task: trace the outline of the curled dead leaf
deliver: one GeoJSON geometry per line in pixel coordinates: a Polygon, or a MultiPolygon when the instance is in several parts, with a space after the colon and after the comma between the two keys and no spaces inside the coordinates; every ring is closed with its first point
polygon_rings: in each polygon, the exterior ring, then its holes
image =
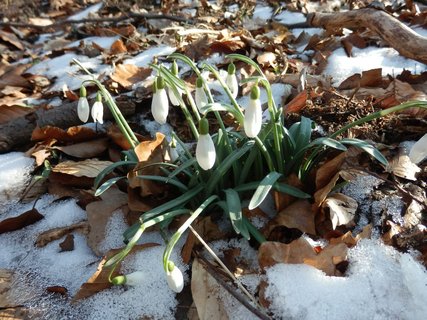
{"type": "Polygon", "coordinates": [[[51,139],[55,139],[59,141],[68,142],[80,142],[94,139],[98,137],[98,133],[90,128],[81,126],[71,127],[66,130],[57,127],[47,126],[42,128],[37,127],[33,130],[31,139],[34,141],[44,140],[51,139]]]}
{"type": "Polygon", "coordinates": [[[56,146],[52,148],[59,150],[63,152],[68,155],[79,158],[92,158],[97,156],[107,150],[109,144],[108,138],[101,138],[103,139],[98,139],[74,144],[65,146],[56,146]]]}
{"type": "Polygon", "coordinates": [[[353,221],[358,206],[357,202],[352,198],[340,193],[336,193],[326,198],[322,205],[322,209],[324,212],[326,208],[328,208],[329,216],[332,223],[332,228],[334,229],[338,226],[343,225],[347,225],[354,222],[353,221]]]}
{"type": "Polygon", "coordinates": [[[146,68],[138,67],[134,65],[130,64],[121,64],[116,66],[114,73],[110,76],[112,80],[118,83],[125,88],[130,88],[134,83],[140,82],[144,80],[153,73],[151,68],[146,68]]]}
{"type": "Polygon", "coordinates": [[[60,227],[56,228],[45,231],[38,235],[35,245],[38,247],[44,247],[49,243],[53,241],[57,240],[70,233],[76,231],[85,234],[89,233],[89,226],[88,222],[84,221],[71,225],[72,226],[60,227]]]}
{"type": "Polygon", "coordinates": [[[86,160],[77,162],[73,161],[65,161],[58,164],[52,168],[52,172],[60,173],[69,175],[77,177],[85,177],[94,178],[103,170],[107,167],[113,163],[109,161],[102,161],[95,159],[88,159],[86,160]]]}
{"type": "Polygon", "coordinates": [[[43,215],[39,213],[37,209],[34,208],[21,214],[15,217],[5,219],[1,221],[0,222],[0,234],[1,234],[14,231],[19,230],[37,222],[44,218],[44,216],[43,215]]]}

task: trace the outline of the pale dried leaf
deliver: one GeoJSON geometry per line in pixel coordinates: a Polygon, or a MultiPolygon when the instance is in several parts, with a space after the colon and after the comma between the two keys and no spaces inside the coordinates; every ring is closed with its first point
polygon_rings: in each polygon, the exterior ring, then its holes
{"type": "Polygon", "coordinates": [[[421,223],[423,206],[418,202],[414,200],[412,200],[410,204],[406,210],[405,214],[403,218],[404,222],[404,227],[406,228],[410,228],[416,226],[421,223]]]}
{"type": "Polygon", "coordinates": [[[352,222],[353,220],[358,206],[356,201],[350,197],[340,193],[336,193],[326,198],[322,205],[322,209],[328,208],[330,217],[332,224],[332,228],[334,229],[338,226],[342,225],[346,225],[352,222]]]}
{"type": "Polygon", "coordinates": [[[134,65],[130,64],[121,64],[116,66],[114,73],[110,76],[112,80],[116,81],[118,83],[125,88],[130,88],[134,83],[140,82],[144,80],[151,75],[152,69],[150,68],[146,68],[138,67],[134,65]]]}
{"type": "Polygon", "coordinates": [[[79,158],[91,158],[97,156],[105,151],[108,147],[108,141],[107,137],[102,139],[98,139],[80,143],[78,143],[66,146],[56,146],[52,148],[61,151],[68,155],[79,158]]]}
{"type": "Polygon", "coordinates": [[[78,177],[84,177],[95,178],[101,171],[113,163],[109,161],[102,161],[95,159],[88,159],[86,160],[77,162],[73,161],[65,161],[60,163],[53,168],[52,169],[53,172],[61,173],[78,177]]]}
{"type": "Polygon", "coordinates": [[[59,239],[66,235],[76,231],[81,233],[85,235],[89,233],[89,225],[87,221],[82,221],[84,222],[79,222],[74,224],[70,226],[56,228],[45,231],[38,235],[35,245],[38,247],[43,247],[51,242],[59,239]]]}
{"type": "Polygon", "coordinates": [[[409,156],[403,154],[399,154],[392,158],[394,159],[389,161],[389,164],[386,170],[387,172],[391,172],[395,174],[396,176],[410,180],[415,181],[417,180],[416,175],[417,173],[421,171],[421,168],[420,168],[410,160],[409,156]]]}
{"type": "Polygon", "coordinates": [[[324,272],[329,276],[338,276],[343,275],[336,269],[336,265],[346,260],[347,258],[347,253],[348,249],[346,243],[340,243],[332,245],[330,244],[323,249],[314,259],[309,257],[304,259],[304,263],[312,266],[324,272]]]}
{"type": "Polygon", "coordinates": [[[271,225],[273,228],[277,226],[285,226],[288,228],[296,228],[305,233],[315,235],[316,233],[314,219],[315,212],[312,209],[311,204],[306,200],[298,200],[287,207],[283,210],[279,212],[272,222],[271,225]]]}

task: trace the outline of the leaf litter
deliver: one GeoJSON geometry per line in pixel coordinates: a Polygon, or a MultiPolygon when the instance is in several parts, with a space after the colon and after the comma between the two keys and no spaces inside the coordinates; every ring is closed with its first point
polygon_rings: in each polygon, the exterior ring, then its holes
{"type": "MultiPolygon", "coordinates": [[[[317,242],[301,232],[314,233],[311,220],[306,224],[290,214],[283,216],[292,206],[280,212],[273,225],[266,224],[266,230],[275,229],[275,236],[288,239],[290,243],[267,241],[267,246],[280,247],[267,257],[275,255],[280,258],[267,267],[245,240],[222,240],[211,244],[223,259],[232,260],[239,278],[253,294],[259,294],[263,304],[275,318],[313,319],[366,318],[366,314],[379,319],[422,319],[425,312],[427,277],[425,270],[416,260],[419,254],[407,241],[425,233],[425,228],[417,219],[423,206],[414,206],[406,211],[409,201],[389,187],[391,182],[368,174],[359,176],[337,191],[333,189],[344,177],[335,177],[318,206],[323,205],[322,212],[329,244],[320,238],[317,242]],[[406,253],[400,253],[378,241],[394,224],[397,231],[390,234],[389,243],[406,253]],[[303,242],[305,255],[295,249],[295,261],[304,264],[283,264],[291,257],[285,253],[303,242]],[[361,240],[357,237],[372,224],[374,240],[361,240]],[[224,253],[239,248],[237,256],[224,253]],[[353,236],[347,227],[354,221],[353,236]],[[344,277],[330,276],[343,273],[344,277]]],[[[426,66],[399,56],[392,48],[351,48],[351,57],[341,48],[330,50],[335,46],[322,50],[315,37],[323,37],[322,29],[290,29],[297,41],[283,32],[268,30],[271,19],[290,25],[305,22],[305,15],[284,9],[279,15],[267,4],[251,6],[252,19],[242,21],[247,30],[254,30],[252,43],[242,36],[221,38],[216,29],[208,36],[180,34],[182,44],[166,29],[160,30],[159,35],[147,35],[145,27],[137,30],[151,40],[145,50],[121,57],[131,46],[132,41],[123,37],[124,50],[113,50],[113,44],[119,37],[95,37],[85,33],[82,48],[79,41],[65,44],[54,53],[38,52],[42,60],[27,71],[23,76],[18,73],[18,88],[27,95],[27,74],[45,77],[50,83],[43,93],[57,101],[65,82],[69,90],[77,90],[84,78],[70,62],[75,56],[106,82],[113,80],[110,88],[117,94],[123,89],[115,87],[114,80],[126,90],[131,90],[150,75],[146,68],[154,56],[161,61],[166,56],[201,39],[207,43],[205,61],[224,66],[224,51],[244,50],[271,71],[275,100],[281,105],[294,98],[299,84],[283,81],[272,70],[286,67],[280,57],[284,47],[289,54],[286,68],[295,74],[300,72],[305,63],[315,71],[332,76],[332,84],[337,85],[354,74],[377,68],[381,68],[380,79],[382,88],[376,87],[374,96],[381,99],[380,108],[388,107],[411,97],[399,92],[417,94],[414,85],[392,79],[404,69],[416,74],[426,70],[426,66]],[[255,46],[271,37],[280,37],[285,45],[269,47],[264,42],[262,51],[255,46]],[[118,63],[115,69],[108,59],[118,63]],[[321,66],[321,57],[325,57],[325,64],[321,66]],[[314,64],[307,64],[313,58],[314,64]]],[[[70,305],[68,299],[46,295],[45,290],[56,286],[64,288],[71,298],[96,270],[101,259],[89,248],[84,229],[66,229],[82,223],[89,218],[73,199],[53,203],[54,196],[42,195],[37,203],[16,203],[32,173],[34,161],[15,152],[3,156],[0,184],[1,222],[31,209],[33,204],[45,218],[21,230],[1,234],[0,245],[8,250],[1,251],[0,268],[14,269],[19,276],[14,285],[15,289],[25,288],[27,292],[15,300],[29,308],[34,317],[47,318],[115,319],[120,318],[138,319],[144,316],[154,318],[173,318],[178,304],[177,298],[167,287],[161,264],[163,245],[144,249],[123,262],[120,273],[128,273],[141,270],[147,275],[140,286],[122,288],[114,287],[70,305]],[[42,248],[32,247],[41,233],[64,229],[42,248]],[[74,249],[70,244],[61,252],[61,245],[73,237],[74,249]]],[[[369,100],[369,88],[357,88],[367,83],[362,80],[349,89],[357,91],[354,97],[322,85],[311,73],[307,77],[310,91],[320,90],[320,94],[310,92],[303,95],[295,114],[287,115],[288,121],[296,121],[301,114],[311,117],[328,131],[355,119],[354,114],[370,112],[379,105],[378,101],[369,100]]],[[[121,232],[127,228],[124,210],[117,204],[108,208],[95,245],[100,254],[122,246],[121,232]]],[[[201,289],[217,293],[217,298],[200,302],[213,311],[217,305],[213,300],[221,301],[221,314],[231,319],[249,319],[255,317],[218,284],[209,280],[209,285],[199,285],[201,289]]],[[[379,131],[373,140],[390,143],[408,140],[407,130],[398,137],[391,134],[396,127],[392,121],[385,120],[350,133],[363,139],[370,138],[369,131],[379,131]]],[[[239,7],[247,4],[241,3],[225,8],[209,2],[197,8],[190,5],[188,11],[194,18],[204,12],[211,15],[211,10],[228,10],[222,19],[233,16],[239,22],[239,7]]],[[[399,178],[414,180],[413,184],[399,180],[404,187],[420,188],[420,172],[398,173],[409,169],[399,158],[392,169],[399,178]]],[[[169,142],[171,129],[169,125],[159,127],[143,113],[131,124],[141,126],[154,137],[157,131],[163,132],[169,142]]],[[[72,20],[102,16],[110,7],[100,2],[68,18],[72,20]]],[[[4,41],[15,50],[25,43],[8,30],[4,41]]],[[[78,169],[66,156],[54,168],[59,171],[78,169]]],[[[78,157],[73,142],[55,149],[71,157],[78,157]]],[[[93,177],[102,167],[102,160],[88,159],[94,165],[83,175],[93,177]]],[[[155,231],[142,237],[145,243],[164,243],[162,237],[155,231]]],[[[423,133],[419,124],[413,127],[411,140],[418,139],[423,133]]],[[[366,170],[381,171],[368,165],[366,159],[358,158],[360,166],[366,170]]],[[[204,268],[193,263],[193,271],[206,279],[204,268]]],[[[175,251],[173,259],[182,271],[187,269],[175,251]]],[[[14,53],[2,53],[3,61],[12,61],[14,53]]],[[[97,202],[92,202],[93,211],[91,220],[96,221],[97,202]]],[[[76,24],[77,32],[88,32],[84,24],[76,24]]],[[[16,90],[9,89],[2,92],[7,98],[16,90]]],[[[323,187],[329,183],[335,172],[323,181],[323,187]]],[[[225,95],[219,88],[215,96],[220,99],[225,95]]],[[[207,315],[197,306],[200,319],[207,315]]],[[[252,219],[268,220],[265,216],[256,216],[252,219]]],[[[98,155],[102,157],[106,150],[101,148],[98,155]]],[[[75,182],[74,187],[80,188],[85,185],[75,182]]],[[[394,153],[386,150],[389,160],[394,153]]],[[[407,129],[404,122],[396,126],[407,129]]],[[[308,11],[315,11],[309,2],[308,11]]],[[[39,45],[46,35],[40,35],[39,45]]],[[[426,31],[418,26],[419,33],[426,31]]],[[[156,30],[156,23],[149,26],[156,30]]]]}

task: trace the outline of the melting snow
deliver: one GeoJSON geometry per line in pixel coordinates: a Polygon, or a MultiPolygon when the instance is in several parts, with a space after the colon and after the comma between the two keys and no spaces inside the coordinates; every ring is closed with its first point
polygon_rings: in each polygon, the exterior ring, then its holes
{"type": "Polygon", "coordinates": [[[279,14],[274,17],[275,20],[286,25],[289,25],[306,22],[306,18],[305,15],[299,12],[293,12],[285,10],[279,14]]]}
{"type": "Polygon", "coordinates": [[[70,20],[75,21],[88,18],[91,13],[95,13],[99,11],[102,7],[103,6],[103,2],[102,1],[89,7],[82,11],[67,18],[67,20],[70,20]]]}
{"type": "Polygon", "coordinates": [[[127,59],[122,63],[125,64],[131,64],[135,65],[139,67],[148,67],[148,64],[152,62],[154,57],[163,56],[167,56],[175,52],[176,48],[165,45],[159,45],[161,46],[153,47],[144,51],[132,58],[127,59]]]}
{"type": "Polygon", "coordinates": [[[373,240],[363,240],[354,248],[349,250],[349,259],[350,265],[347,277],[333,277],[327,276],[321,271],[307,265],[292,265],[278,264],[268,269],[266,273],[269,285],[266,291],[267,298],[272,302],[270,309],[278,318],[307,320],[322,319],[336,320],[347,319],[396,319],[419,320],[424,319],[427,312],[427,307],[425,303],[427,296],[427,272],[408,254],[402,254],[390,247],[381,244],[373,240]]]}
{"type": "Polygon", "coordinates": [[[95,43],[100,47],[104,49],[109,50],[114,42],[121,38],[119,37],[121,36],[107,37],[99,37],[95,36],[93,37],[89,37],[76,41],[73,42],[67,45],[68,48],[72,47],[76,47],[79,46],[81,41],[82,41],[87,45],[93,43],[95,43]]]}

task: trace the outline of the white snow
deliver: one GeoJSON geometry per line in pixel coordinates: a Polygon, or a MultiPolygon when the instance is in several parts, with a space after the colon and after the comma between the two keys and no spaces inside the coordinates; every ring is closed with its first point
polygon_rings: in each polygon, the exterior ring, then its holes
{"type": "MultiPolygon", "coordinates": [[[[295,37],[297,38],[302,34],[300,33],[304,32],[310,36],[312,36],[316,34],[321,35],[324,31],[324,29],[320,28],[295,28],[290,30],[295,37]]],[[[307,45],[306,43],[305,46],[307,45]]],[[[300,51],[299,49],[298,51],[300,51]]]]}
{"type": "Polygon", "coordinates": [[[26,156],[24,153],[18,152],[12,152],[10,153],[0,155],[0,214],[5,209],[5,205],[16,196],[20,196],[20,193],[24,191],[25,186],[30,178],[30,174],[34,166],[34,159],[26,156]]]}
{"type": "Polygon", "coordinates": [[[305,15],[299,12],[293,12],[286,10],[284,10],[284,11],[274,17],[274,20],[278,20],[277,21],[286,25],[290,25],[300,23],[306,22],[306,19],[305,15]]]}
{"type": "Polygon", "coordinates": [[[427,70],[427,65],[421,63],[413,60],[402,57],[394,48],[384,48],[368,47],[364,49],[360,49],[355,47],[352,50],[352,57],[348,57],[343,48],[340,48],[334,51],[328,59],[328,63],[324,73],[333,77],[333,82],[337,85],[350,76],[365,71],[376,68],[382,68],[382,75],[384,76],[388,74],[396,76],[401,73],[404,69],[416,74],[427,70]]]}
{"type": "Polygon", "coordinates": [[[102,57],[87,58],[87,56],[79,55],[72,53],[69,53],[50,59],[45,60],[35,65],[25,72],[37,75],[43,75],[51,79],[56,77],[53,85],[49,89],[50,92],[57,92],[62,91],[63,85],[66,84],[70,90],[75,90],[79,88],[84,80],[92,79],[92,77],[82,73],[77,65],[71,63],[73,59],[76,59],[82,63],[82,65],[91,71],[96,78],[101,74],[110,74],[112,70],[112,67],[107,65],[102,64],[102,57]]]}
{"type": "Polygon", "coordinates": [[[153,58],[155,57],[162,56],[167,56],[175,52],[176,48],[165,45],[161,45],[156,47],[152,47],[140,53],[134,57],[124,60],[123,64],[131,64],[135,65],[139,67],[148,67],[148,64],[153,62],[153,58]]]}
{"type": "Polygon", "coordinates": [[[87,45],[92,43],[96,43],[99,46],[104,49],[109,50],[114,42],[121,38],[119,37],[121,36],[108,37],[104,37],[92,36],[94,37],[89,37],[76,41],[73,42],[67,45],[68,48],[75,47],[79,46],[81,41],[82,41],[87,45]]]}
{"type": "Polygon", "coordinates": [[[102,0],[101,2],[100,2],[89,7],[82,11],[67,18],[67,20],[70,20],[75,21],[88,18],[90,14],[96,13],[97,12],[102,8],[103,4],[102,0]]]}
{"type": "Polygon", "coordinates": [[[256,5],[252,18],[254,20],[259,20],[257,21],[263,20],[267,20],[271,19],[273,12],[273,8],[269,6],[260,5],[256,5]]]}
{"type": "Polygon", "coordinates": [[[393,319],[422,320],[427,312],[427,306],[425,302],[427,291],[427,272],[408,254],[402,254],[390,247],[381,244],[373,240],[361,240],[357,246],[349,250],[349,268],[347,277],[331,277],[309,265],[292,265],[278,264],[268,269],[266,273],[269,285],[266,291],[267,298],[272,302],[270,309],[277,318],[309,320],[320,319],[338,320],[347,319],[374,319],[378,320],[393,319]]]}

